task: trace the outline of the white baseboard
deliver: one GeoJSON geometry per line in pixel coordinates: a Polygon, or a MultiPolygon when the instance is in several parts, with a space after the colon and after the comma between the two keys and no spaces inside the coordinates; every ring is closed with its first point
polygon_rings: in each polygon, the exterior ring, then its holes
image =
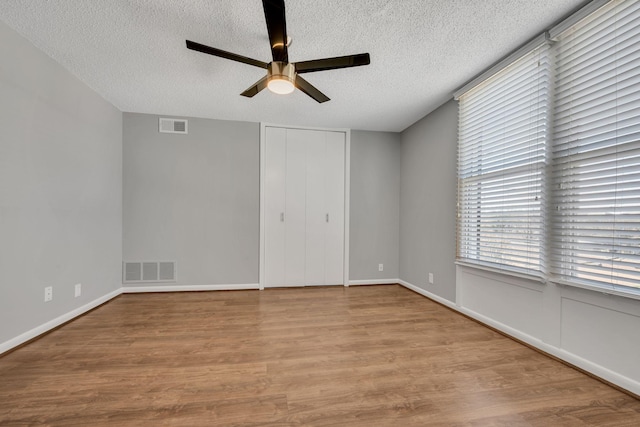
{"type": "Polygon", "coordinates": [[[372,285],[384,285],[399,284],[401,279],[393,278],[391,279],[381,279],[359,280],[349,280],[348,284],[349,286],[372,285]]]}
{"type": "Polygon", "coordinates": [[[160,285],[158,286],[134,286],[122,287],[122,293],[144,293],[167,292],[203,291],[237,290],[259,290],[259,284],[218,284],[216,285],[178,285],[164,286],[160,285]]]}
{"type": "Polygon", "coordinates": [[[10,350],[59,326],[87,312],[112,299],[120,295],[122,290],[121,287],[80,307],[64,314],[56,318],[11,339],[0,344],[0,354],[10,350]]]}
{"type": "Polygon", "coordinates": [[[403,280],[399,280],[398,283],[407,288],[426,297],[453,309],[459,312],[459,307],[454,303],[446,299],[425,290],[417,286],[403,280]]]}
{"type": "Polygon", "coordinates": [[[535,337],[476,312],[460,306],[450,301],[429,292],[405,281],[401,280],[398,283],[405,287],[461,313],[527,344],[592,374],[604,380],[630,391],[636,395],[640,395],[640,382],[636,381],[576,355],[565,350],[548,344],[535,337]]]}

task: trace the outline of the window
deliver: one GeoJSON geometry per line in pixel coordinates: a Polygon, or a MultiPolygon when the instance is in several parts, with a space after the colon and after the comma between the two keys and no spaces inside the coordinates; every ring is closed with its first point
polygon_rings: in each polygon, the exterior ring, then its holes
{"type": "Polygon", "coordinates": [[[531,274],[540,274],[543,270],[543,199],[549,83],[548,46],[544,44],[518,60],[496,75],[459,97],[459,154],[458,159],[459,190],[458,255],[460,260],[531,274]]]}
{"type": "Polygon", "coordinates": [[[585,18],[579,17],[568,26],[566,21],[551,31],[553,43],[529,49],[516,60],[460,95],[459,126],[458,261],[545,277],[563,283],[640,295],[640,0],[618,0],[610,2],[585,18]]]}
{"type": "Polygon", "coordinates": [[[640,3],[632,1],[614,1],[599,10],[587,19],[559,35],[556,47],[556,87],[553,140],[553,194],[554,200],[552,244],[552,271],[563,281],[621,290],[640,287],[640,13],[640,3]]]}

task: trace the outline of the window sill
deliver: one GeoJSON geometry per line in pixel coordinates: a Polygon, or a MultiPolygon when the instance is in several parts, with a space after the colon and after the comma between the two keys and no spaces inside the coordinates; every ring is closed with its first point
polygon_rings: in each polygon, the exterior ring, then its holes
{"type": "Polygon", "coordinates": [[[487,271],[493,273],[509,276],[532,281],[544,284],[547,282],[546,278],[541,275],[522,273],[514,271],[502,269],[481,264],[478,264],[461,261],[455,261],[455,264],[459,266],[487,271]]]}
{"type": "Polygon", "coordinates": [[[586,284],[567,281],[555,278],[523,273],[502,269],[481,264],[472,263],[461,261],[455,261],[455,265],[467,268],[479,270],[505,276],[513,277],[543,284],[548,282],[565,287],[570,287],[584,289],[602,294],[622,297],[631,299],[640,300],[640,289],[636,290],[632,289],[628,291],[602,287],[586,284]]]}
{"type": "Polygon", "coordinates": [[[584,289],[600,293],[607,295],[613,295],[633,299],[640,300],[640,289],[636,291],[632,290],[628,291],[619,290],[591,285],[566,281],[559,279],[550,278],[549,281],[557,285],[568,287],[572,287],[584,289]]]}

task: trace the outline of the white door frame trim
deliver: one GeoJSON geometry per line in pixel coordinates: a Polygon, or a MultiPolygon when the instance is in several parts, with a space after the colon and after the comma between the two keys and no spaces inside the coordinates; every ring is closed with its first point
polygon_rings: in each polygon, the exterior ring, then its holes
{"type": "Polygon", "coordinates": [[[345,133],[345,196],[344,205],[345,209],[344,214],[344,248],[343,283],[345,287],[349,287],[349,250],[350,186],[350,141],[351,133],[350,129],[338,129],[282,125],[260,122],[260,223],[259,266],[259,289],[264,290],[265,270],[265,177],[266,159],[265,155],[266,151],[266,127],[273,127],[291,129],[298,129],[324,131],[341,132],[345,133]]]}

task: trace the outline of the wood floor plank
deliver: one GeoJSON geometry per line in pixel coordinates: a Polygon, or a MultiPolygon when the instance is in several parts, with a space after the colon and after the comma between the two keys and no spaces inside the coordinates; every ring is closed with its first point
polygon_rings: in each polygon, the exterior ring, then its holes
{"type": "Polygon", "coordinates": [[[0,426],[37,425],[66,426],[368,426],[640,426],[640,401],[501,335],[399,286],[281,289],[253,291],[134,294],[123,295],[26,346],[0,358],[0,426]]]}

